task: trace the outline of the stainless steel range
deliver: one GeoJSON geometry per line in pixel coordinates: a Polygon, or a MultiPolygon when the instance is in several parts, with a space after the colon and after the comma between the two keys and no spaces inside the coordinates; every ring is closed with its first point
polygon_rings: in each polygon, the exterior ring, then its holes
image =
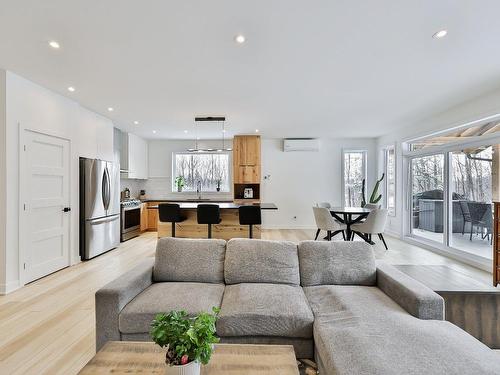
{"type": "Polygon", "coordinates": [[[140,233],[140,225],[141,215],[140,213],[141,201],[137,199],[128,199],[121,202],[121,243],[135,237],[137,237],[140,233]]]}

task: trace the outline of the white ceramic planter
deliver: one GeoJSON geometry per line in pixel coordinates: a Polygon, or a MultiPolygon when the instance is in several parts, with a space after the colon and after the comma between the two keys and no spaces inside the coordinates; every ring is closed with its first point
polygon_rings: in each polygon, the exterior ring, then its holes
{"type": "Polygon", "coordinates": [[[185,365],[175,366],[170,366],[168,365],[166,366],[165,375],[200,375],[200,363],[196,361],[193,361],[185,365]]]}

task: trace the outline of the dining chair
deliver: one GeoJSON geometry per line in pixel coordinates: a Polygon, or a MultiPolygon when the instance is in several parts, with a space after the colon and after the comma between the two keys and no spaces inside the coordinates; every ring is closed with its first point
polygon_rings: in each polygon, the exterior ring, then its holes
{"type": "Polygon", "coordinates": [[[383,243],[386,250],[388,250],[387,245],[383,236],[383,232],[384,232],[388,214],[387,209],[373,209],[368,215],[365,222],[351,225],[352,234],[351,241],[353,238],[355,233],[359,234],[363,234],[367,236],[368,240],[371,241],[372,234],[377,234],[379,238],[383,243]]]}
{"type": "Polygon", "coordinates": [[[328,202],[318,202],[317,204],[316,202],[316,207],[318,207],[327,208],[327,209],[331,208],[331,204],[328,202]]]}
{"type": "Polygon", "coordinates": [[[344,239],[346,241],[345,232],[347,226],[335,220],[331,214],[328,208],[322,207],[313,207],[313,211],[317,227],[318,228],[316,234],[315,239],[316,241],[321,230],[325,230],[327,233],[327,240],[330,241],[332,237],[341,232],[344,239]]]}

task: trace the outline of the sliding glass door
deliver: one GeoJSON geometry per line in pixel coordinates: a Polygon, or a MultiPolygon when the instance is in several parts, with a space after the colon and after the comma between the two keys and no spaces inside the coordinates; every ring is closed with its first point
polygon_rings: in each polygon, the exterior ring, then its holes
{"type": "Polygon", "coordinates": [[[431,241],[444,243],[445,213],[444,195],[445,177],[444,171],[445,163],[444,162],[445,158],[444,154],[427,155],[410,159],[411,167],[411,233],[415,236],[424,238],[431,241]]]}
{"type": "Polygon", "coordinates": [[[409,195],[410,235],[449,249],[459,254],[476,256],[487,259],[492,259],[492,210],[493,168],[500,168],[499,161],[495,163],[493,151],[491,146],[476,146],[459,150],[451,150],[447,152],[408,157],[410,182],[409,189],[409,195]]]}
{"type": "Polygon", "coordinates": [[[451,153],[451,176],[450,181],[452,196],[452,219],[452,226],[449,238],[449,245],[462,251],[490,259],[492,255],[491,245],[492,237],[492,168],[493,156],[492,147],[488,146],[451,153]]]}

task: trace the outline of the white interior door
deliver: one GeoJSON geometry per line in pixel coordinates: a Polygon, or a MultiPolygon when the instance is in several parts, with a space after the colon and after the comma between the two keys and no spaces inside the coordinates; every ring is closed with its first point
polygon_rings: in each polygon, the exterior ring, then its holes
{"type": "Polygon", "coordinates": [[[70,227],[70,214],[69,210],[70,198],[69,194],[70,178],[70,141],[30,131],[24,129],[21,162],[21,223],[20,233],[24,259],[24,282],[29,282],[54,272],[69,265],[70,227]]]}

